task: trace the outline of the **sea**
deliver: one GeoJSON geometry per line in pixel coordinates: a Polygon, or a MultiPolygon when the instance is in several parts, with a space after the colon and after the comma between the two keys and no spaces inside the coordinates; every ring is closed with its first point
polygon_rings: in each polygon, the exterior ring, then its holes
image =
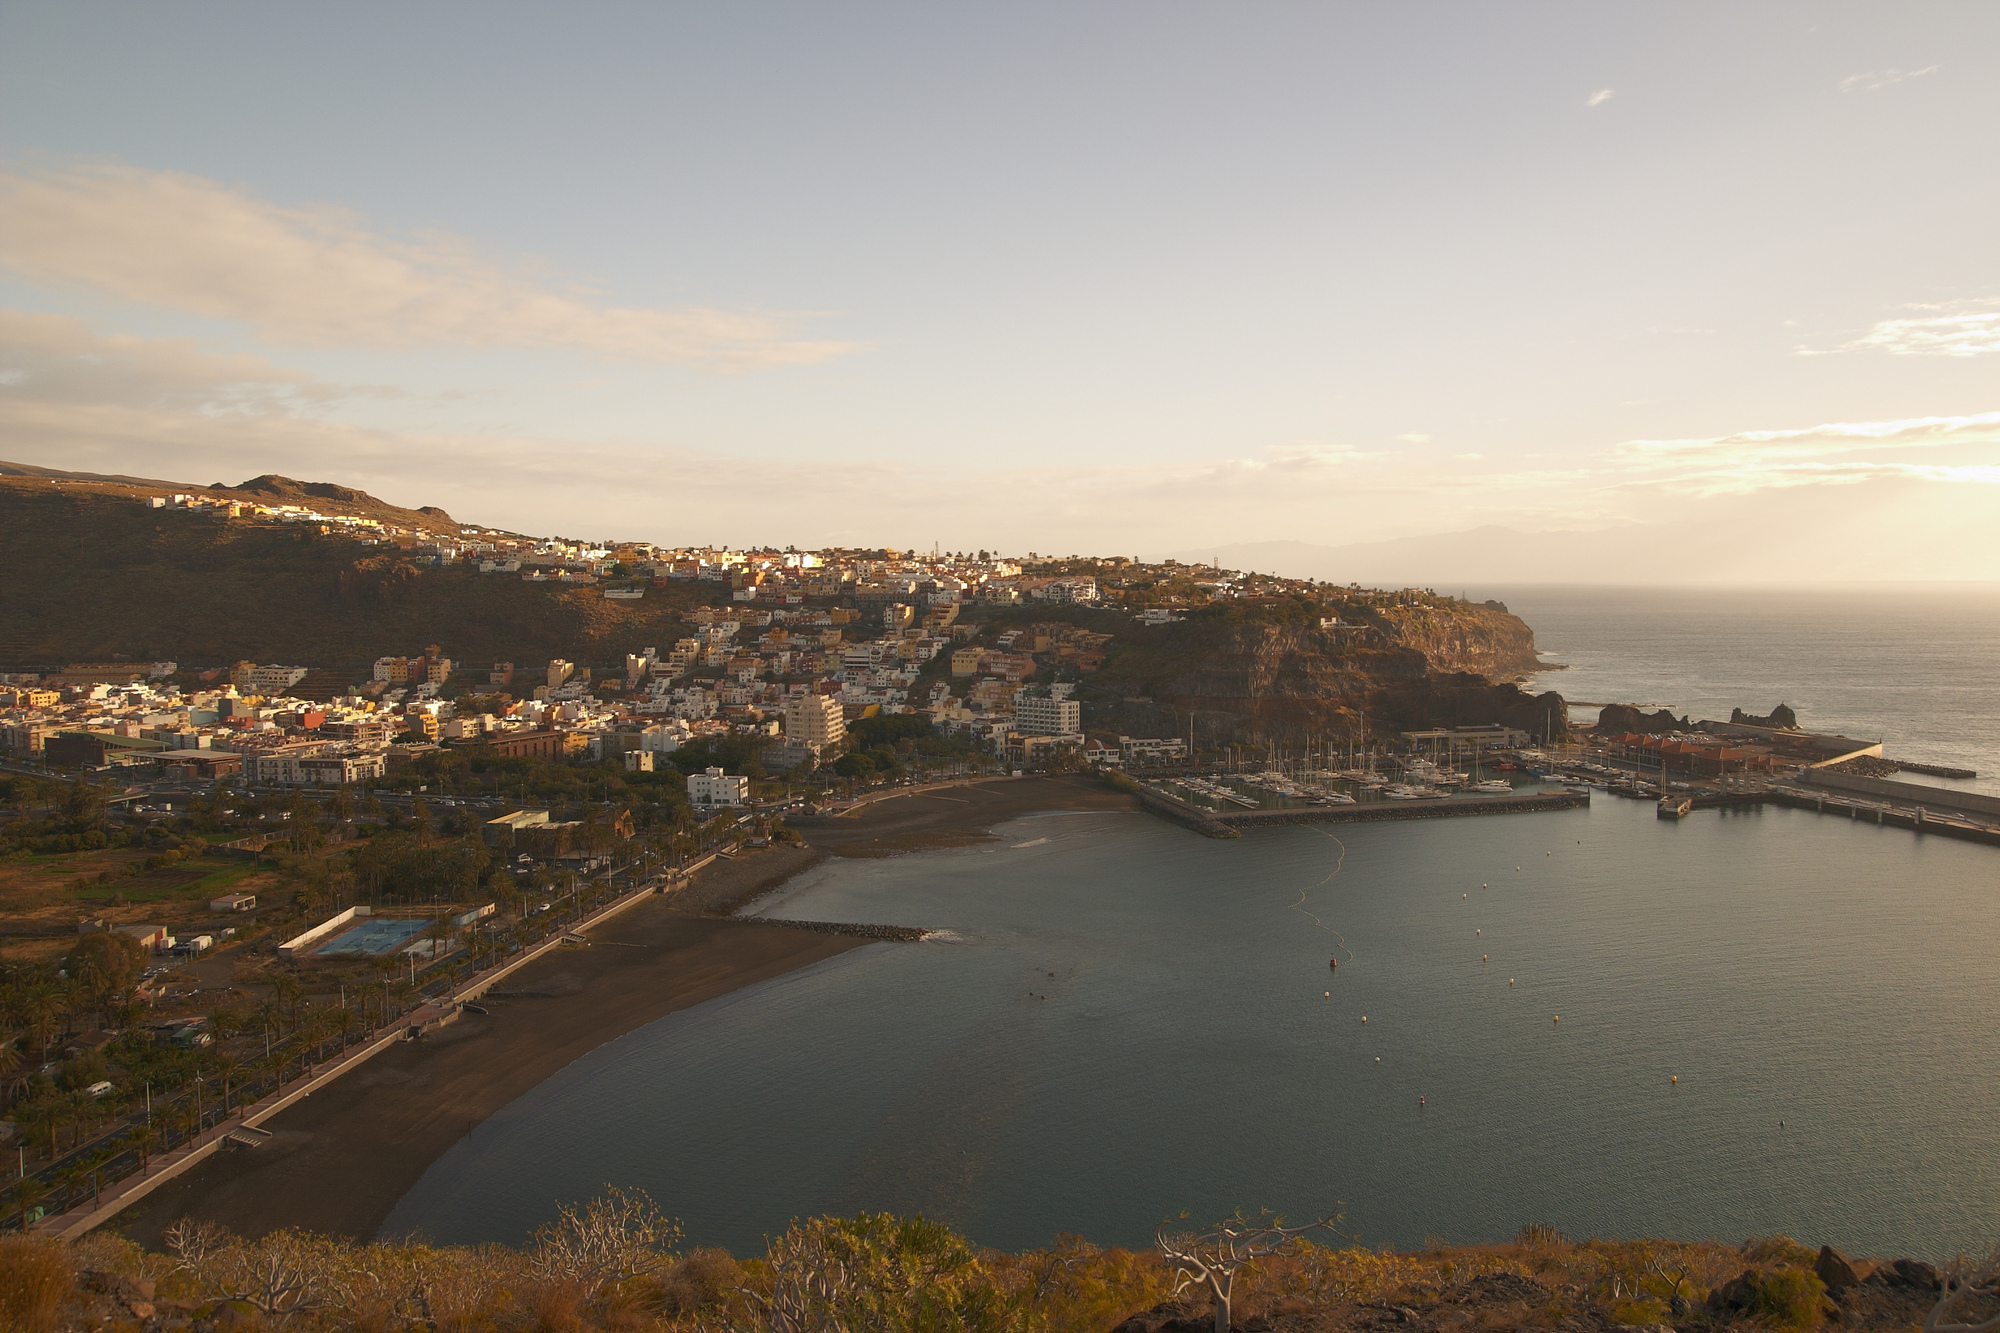
{"type": "MultiPolygon", "coordinates": [[[[1341,1232],[1369,1245],[1497,1242],[1533,1221],[1579,1236],[1742,1239],[1779,1232],[1858,1253],[1939,1258],[1991,1244],[2000,1227],[2000,850],[1779,807],[1658,821],[1649,804],[1596,794],[1589,810],[1371,825],[1268,828],[1218,843],[1139,814],[1045,814],[1010,823],[984,846],[825,863],[752,906],[761,915],[926,926],[925,941],[874,944],[671,1016],[605,1044],[500,1112],[436,1161],[382,1228],[450,1243],[523,1240],[563,1202],[615,1184],[641,1187],[683,1222],[688,1242],[752,1255],[797,1216],[885,1209],[939,1217],[986,1245],[1019,1250],[1073,1231],[1103,1244],[1145,1245],[1160,1220],[1271,1208],[1297,1220],[1339,1211],[1341,1232]]],[[[1575,700],[1655,704],[1701,716],[1789,703],[1805,726],[1885,741],[1890,756],[1978,768],[1983,791],[2000,763],[2000,591],[1928,589],[1836,594],[1492,589],[1532,625],[1557,670],[1539,678],[1575,700]]]]}

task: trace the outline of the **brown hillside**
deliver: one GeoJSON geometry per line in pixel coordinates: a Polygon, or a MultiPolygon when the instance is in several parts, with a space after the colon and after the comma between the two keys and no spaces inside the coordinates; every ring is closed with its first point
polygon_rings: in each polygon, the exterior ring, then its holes
{"type": "MultiPolygon", "coordinates": [[[[638,602],[608,602],[596,588],[535,585],[452,567],[422,567],[400,552],[293,526],[201,517],[184,511],[147,509],[135,499],[158,488],[0,476],[0,555],[10,576],[0,584],[0,669],[33,669],[77,660],[175,660],[187,665],[218,665],[241,659],[358,670],[384,654],[417,652],[432,642],[475,668],[497,659],[535,666],[557,655],[591,665],[620,660],[627,650],[671,643],[694,593],[660,588],[638,602]]],[[[358,500],[314,495],[322,510],[425,518],[352,491],[358,500]]],[[[230,491],[271,504],[274,492],[230,491]]],[[[430,525],[449,531],[441,515],[430,525]]]]}

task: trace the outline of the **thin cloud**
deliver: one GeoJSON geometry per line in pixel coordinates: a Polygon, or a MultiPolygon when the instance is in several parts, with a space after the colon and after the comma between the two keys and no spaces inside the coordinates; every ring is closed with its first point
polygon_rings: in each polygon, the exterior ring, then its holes
{"type": "Polygon", "coordinates": [[[1410,448],[1302,440],[1174,465],[1047,461],[1049,503],[1021,513],[994,511],[989,497],[1014,480],[1011,462],[982,471],[867,456],[772,455],[792,483],[776,491],[744,492],[735,457],[691,447],[666,432],[649,439],[598,439],[380,429],[331,418],[321,407],[353,392],[253,357],[214,355],[181,340],[100,337],[74,319],[23,312],[0,312],[0,433],[14,458],[94,471],[165,475],[194,483],[274,471],[355,485],[398,502],[440,504],[462,517],[521,531],[601,530],[654,540],[780,541],[812,546],[845,538],[908,543],[913,533],[964,534],[952,543],[1030,549],[1075,543],[1062,533],[1090,530],[1102,549],[1144,549],[1197,532],[1281,534],[1321,542],[1351,542],[1498,524],[1547,528],[1703,519],[1715,498],[1794,497],[1798,514],[1835,513],[1894,487],[1956,514],[1982,513],[2000,480],[2000,412],[1751,431],[1700,439],[1637,440],[1574,454],[1452,455],[1412,468],[1410,448]]]}
{"type": "Polygon", "coordinates": [[[34,174],[0,172],[0,266],[36,283],[90,288],[118,298],[248,324],[272,342],[309,347],[399,348],[424,345],[567,348],[606,359],[734,370],[822,361],[856,349],[851,343],[800,340],[791,333],[797,317],[699,307],[663,309],[614,306],[484,257],[462,238],[444,235],[401,238],[384,234],[354,213],[328,207],[286,208],[217,182],[186,174],[100,164],[34,174]]]}
{"type": "Polygon", "coordinates": [[[1942,65],[1934,64],[1920,69],[1906,70],[1894,67],[1851,75],[1841,80],[1837,86],[1840,92],[1844,94],[1859,92],[1867,93],[1881,90],[1907,80],[1929,75],[1939,70],[1942,65]]]}
{"type": "Polygon", "coordinates": [[[55,403],[190,409],[208,413],[228,411],[283,412],[318,409],[354,396],[385,396],[396,392],[385,388],[330,385],[310,374],[273,365],[263,357],[247,354],[216,354],[203,351],[190,340],[97,335],[81,320],[49,313],[0,309],[0,393],[55,403]]]}
{"type": "Polygon", "coordinates": [[[1895,355],[1929,355],[1965,358],[2000,352],[2000,316],[1999,301],[1964,302],[1947,308],[1957,312],[1921,318],[1880,321],[1865,336],[1845,345],[1844,350],[1879,350],[1895,355]]]}
{"type": "Polygon", "coordinates": [[[1709,438],[1627,441],[1612,449],[1613,457],[1633,461],[1711,456],[1765,457],[1834,454],[1885,448],[1912,448],[1970,444],[2000,445],[2000,411],[1960,416],[1912,418],[1882,422],[1828,423],[1806,428],[1750,431],[1709,438]]]}
{"type": "Polygon", "coordinates": [[[1605,88],[1593,92],[1586,101],[1586,108],[1595,108],[1602,105],[1614,96],[1615,90],[1611,88],[1605,88]]]}

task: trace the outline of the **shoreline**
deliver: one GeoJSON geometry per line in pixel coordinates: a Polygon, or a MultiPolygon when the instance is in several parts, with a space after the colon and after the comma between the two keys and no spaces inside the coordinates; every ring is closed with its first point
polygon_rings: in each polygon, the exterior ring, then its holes
{"type": "Polygon", "coordinates": [[[1021,815],[1053,811],[1139,808],[1136,800],[1084,778],[1063,776],[982,782],[885,796],[847,814],[798,821],[806,845],[782,845],[715,862],[678,893],[641,903],[589,933],[602,947],[558,950],[528,965],[455,1022],[418,1040],[399,1044],[263,1123],[272,1135],[255,1148],[219,1152],[108,1220],[105,1227],[155,1249],[170,1223],[184,1217],[215,1222],[249,1238],[287,1227],[362,1240],[373,1239],[398,1203],[436,1160],[492,1115],[591,1051],[660,1018],[902,933],[837,923],[774,923],[734,913],[830,856],[873,857],[989,841],[991,828],[1021,815]]]}

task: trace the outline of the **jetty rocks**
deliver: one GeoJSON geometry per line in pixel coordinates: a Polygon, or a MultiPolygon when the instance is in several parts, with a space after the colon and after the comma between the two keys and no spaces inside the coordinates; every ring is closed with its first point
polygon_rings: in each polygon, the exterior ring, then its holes
{"type": "Polygon", "coordinates": [[[1661,709],[1649,715],[1633,705],[1607,704],[1601,710],[1598,726],[1599,733],[1628,733],[1656,735],[1689,730],[1693,724],[1688,717],[1676,718],[1668,709],[1661,709]]]}
{"type": "Polygon", "coordinates": [[[1749,715],[1740,708],[1733,708],[1730,719],[1731,724],[1783,730],[1798,729],[1797,713],[1781,702],[1766,716],[1749,715]]]}
{"type": "Polygon", "coordinates": [[[810,921],[768,917],[751,917],[742,919],[769,926],[827,934],[838,934],[878,940],[907,941],[923,940],[932,932],[924,928],[875,924],[810,921]]]}

